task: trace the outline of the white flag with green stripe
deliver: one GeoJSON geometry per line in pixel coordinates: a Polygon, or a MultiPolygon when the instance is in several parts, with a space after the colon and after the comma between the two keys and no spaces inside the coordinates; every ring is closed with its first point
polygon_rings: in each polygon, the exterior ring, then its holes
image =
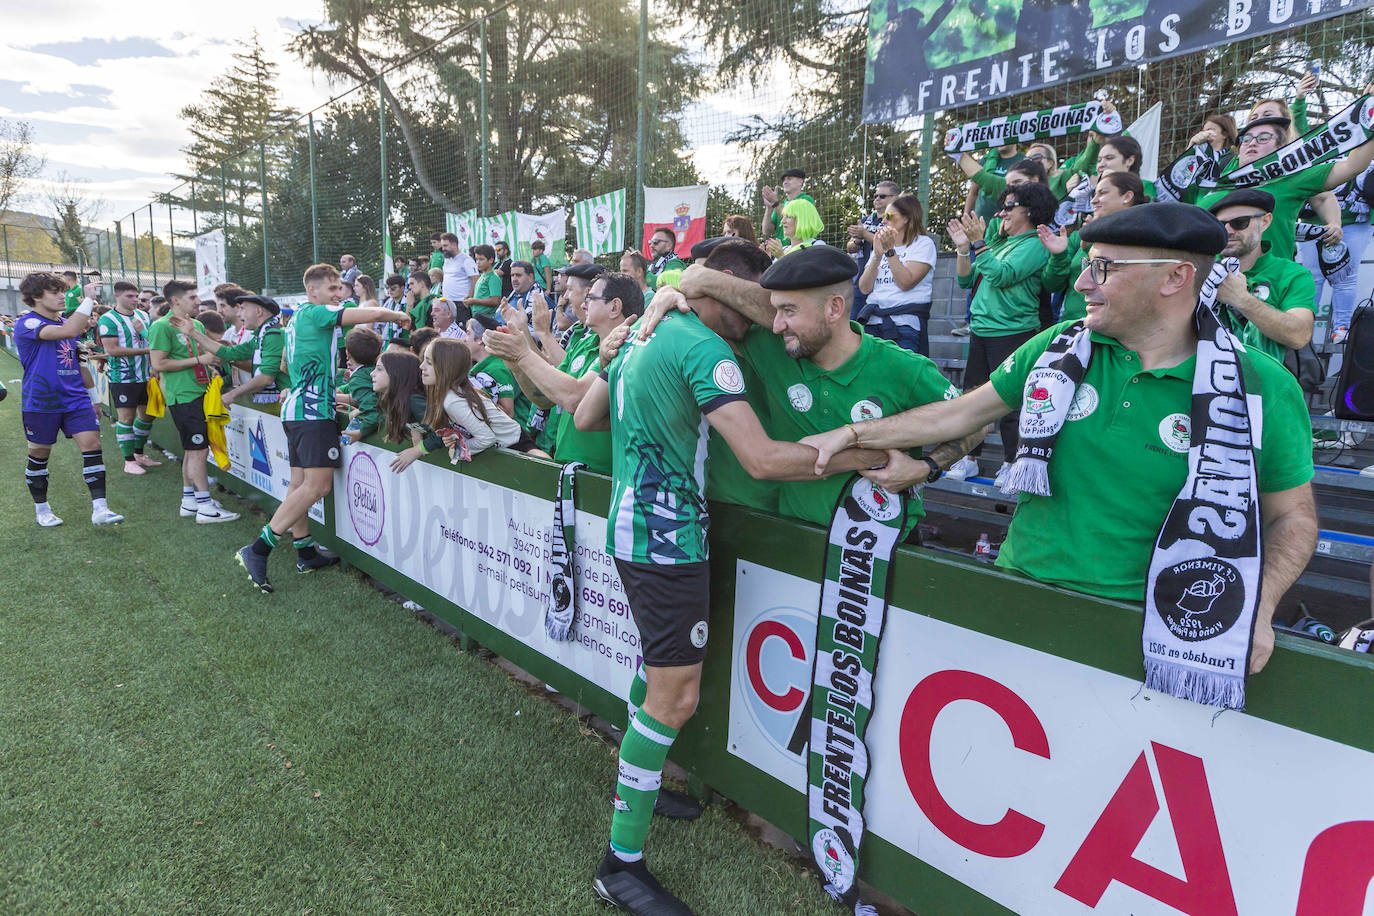
{"type": "Polygon", "coordinates": [[[536,241],[544,242],[545,249],[544,253],[554,267],[561,266],[567,262],[565,247],[567,215],[567,211],[561,208],[546,214],[538,215],[516,213],[517,243],[511,247],[516,259],[530,260],[532,256],[532,244],[536,241]]]}
{"type": "Polygon", "coordinates": [[[474,245],[478,243],[474,238],[475,234],[475,225],[477,218],[477,212],[474,208],[460,214],[446,213],[446,230],[456,235],[459,241],[459,248],[460,252],[466,252],[474,245]]]}
{"type": "Polygon", "coordinates": [[[517,215],[515,211],[509,211],[495,216],[476,219],[475,224],[475,229],[472,245],[485,244],[495,247],[498,242],[504,242],[513,249],[517,238],[517,215]]]}
{"type": "Polygon", "coordinates": [[[626,190],[622,188],[601,196],[578,202],[574,205],[574,223],[577,245],[596,255],[622,252],[625,246],[625,222],[626,190]]]}

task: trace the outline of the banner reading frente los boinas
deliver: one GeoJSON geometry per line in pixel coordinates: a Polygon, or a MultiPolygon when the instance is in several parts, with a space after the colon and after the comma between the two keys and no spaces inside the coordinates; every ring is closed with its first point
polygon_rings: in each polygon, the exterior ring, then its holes
{"type": "Polygon", "coordinates": [[[684,256],[693,244],[705,239],[706,210],[709,186],[704,185],[668,188],[644,188],[645,199],[644,220],[642,242],[643,250],[647,253],[653,233],[658,229],[667,228],[674,232],[677,251],[684,256]]]}
{"type": "Polygon", "coordinates": [[[1266,3],[1255,0],[1089,0],[1077,4],[1047,0],[874,0],[870,9],[863,121],[873,123],[996,99],[1276,31],[1369,7],[1374,0],[1275,0],[1266,3]]]}

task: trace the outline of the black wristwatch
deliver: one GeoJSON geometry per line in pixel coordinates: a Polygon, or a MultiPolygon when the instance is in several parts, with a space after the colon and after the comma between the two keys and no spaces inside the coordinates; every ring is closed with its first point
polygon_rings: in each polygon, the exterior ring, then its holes
{"type": "Polygon", "coordinates": [[[885,256],[889,258],[894,258],[898,257],[898,253],[893,249],[889,249],[889,250],[885,252],[885,256]]]}
{"type": "Polygon", "coordinates": [[[930,473],[926,480],[926,483],[934,482],[941,478],[945,472],[935,460],[929,456],[923,456],[921,460],[928,464],[930,468],[930,473]]]}
{"type": "Polygon", "coordinates": [[[987,246],[986,240],[980,239],[972,242],[970,247],[973,252],[976,252],[987,246]]]}

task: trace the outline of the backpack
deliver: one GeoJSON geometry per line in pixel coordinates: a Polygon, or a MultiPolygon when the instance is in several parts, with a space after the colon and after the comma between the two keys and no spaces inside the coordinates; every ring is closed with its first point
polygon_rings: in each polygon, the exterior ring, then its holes
{"type": "Polygon", "coordinates": [[[1342,366],[1336,385],[1332,392],[1332,409],[1335,416],[1342,419],[1374,420],[1374,299],[1366,299],[1354,312],[1344,345],[1342,366]]]}

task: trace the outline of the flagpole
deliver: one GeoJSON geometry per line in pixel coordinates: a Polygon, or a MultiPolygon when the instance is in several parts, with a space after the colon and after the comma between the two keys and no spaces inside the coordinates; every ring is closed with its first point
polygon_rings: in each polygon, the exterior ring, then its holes
{"type": "Polygon", "coordinates": [[[640,15],[638,61],[639,89],[636,119],[636,156],[635,225],[642,228],[644,219],[644,185],[646,117],[647,99],[647,54],[648,0],[640,0],[640,15]]]}

